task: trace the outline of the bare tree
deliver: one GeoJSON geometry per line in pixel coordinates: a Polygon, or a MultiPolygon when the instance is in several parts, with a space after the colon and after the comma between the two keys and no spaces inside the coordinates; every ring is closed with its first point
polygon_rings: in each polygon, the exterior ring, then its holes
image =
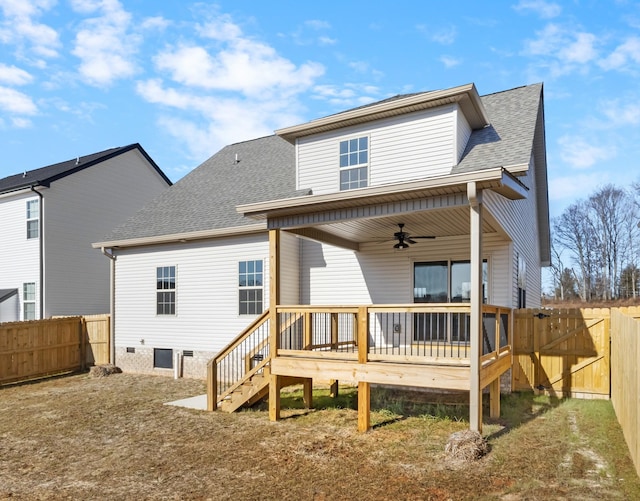
{"type": "Polygon", "coordinates": [[[567,208],[553,223],[554,235],[557,243],[568,250],[573,261],[579,271],[575,274],[579,284],[579,291],[581,299],[585,301],[591,300],[593,293],[593,286],[595,275],[595,258],[593,234],[589,217],[589,206],[583,201],[579,201],[567,208]]]}

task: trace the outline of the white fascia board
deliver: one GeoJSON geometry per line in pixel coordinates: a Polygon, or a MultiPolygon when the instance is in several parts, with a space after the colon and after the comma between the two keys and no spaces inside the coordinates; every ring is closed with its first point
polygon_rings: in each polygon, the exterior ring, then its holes
{"type": "Polygon", "coordinates": [[[180,242],[183,243],[191,241],[212,238],[218,238],[263,232],[267,230],[266,223],[256,223],[254,224],[235,227],[214,229],[174,234],[153,236],[92,243],[92,247],[97,249],[102,248],[118,248],[133,247],[180,242]]]}

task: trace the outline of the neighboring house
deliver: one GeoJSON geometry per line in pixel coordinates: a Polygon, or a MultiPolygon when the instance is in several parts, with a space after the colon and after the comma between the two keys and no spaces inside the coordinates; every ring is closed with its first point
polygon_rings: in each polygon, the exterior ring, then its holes
{"type": "MultiPolygon", "coordinates": [[[[550,262],[550,247],[542,84],[531,85],[480,97],[472,84],[449,89],[396,97],[277,131],[275,135],[226,146],[95,245],[115,255],[115,361],[123,370],[163,373],[178,359],[186,376],[205,377],[206,363],[252,322],[278,322],[281,335],[278,347],[296,351],[303,346],[335,351],[342,346],[356,346],[354,319],[363,319],[357,308],[363,305],[401,305],[386,312],[370,310],[368,347],[392,353],[404,348],[404,362],[429,352],[434,357],[467,357],[477,348],[469,332],[493,329],[486,319],[498,317],[503,338],[496,347],[490,338],[483,352],[495,350],[498,358],[507,353],[510,308],[540,306],[541,268],[550,262]],[[310,338],[326,330],[332,333],[324,344],[310,338]],[[486,312],[483,304],[506,308],[486,312]],[[327,306],[353,305],[349,311],[327,306]]],[[[307,367],[309,377],[343,378],[337,365],[307,367]]],[[[271,363],[271,374],[300,376],[299,358],[286,364],[271,363]]],[[[476,386],[490,383],[508,368],[509,356],[476,386]]],[[[365,381],[403,383],[393,370],[365,381]]],[[[419,385],[436,385],[437,375],[411,379],[419,385]]],[[[253,356],[267,342],[263,339],[244,357],[253,356]]],[[[468,364],[466,382],[455,387],[469,388],[468,364]]],[[[355,365],[343,374],[357,374],[355,365]]],[[[226,377],[218,367],[217,379],[226,377]]]]}
{"type": "Polygon", "coordinates": [[[58,315],[75,315],[104,313],[110,310],[109,277],[109,265],[100,252],[92,248],[91,244],[150,200],[168,188],[172,183],[138,143],[127,146],[115,148],[0,179],[0,322],[40,319],[58,315]]]}

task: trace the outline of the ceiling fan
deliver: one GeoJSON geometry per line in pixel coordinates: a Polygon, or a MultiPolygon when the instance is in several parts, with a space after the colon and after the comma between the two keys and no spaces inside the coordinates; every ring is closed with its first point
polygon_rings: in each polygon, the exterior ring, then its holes
{"type": "Polygon", "coordinates": [[[415,239],[435,239],[435,236],[413,236],[408,233],[404,231],[404,223],[398,223],[399,231],[394,233],[394,239],[398,242],[392,246],[396,249],[405,249],[409,247],[409,244],[413,244],[417,243],[415,239]]]}

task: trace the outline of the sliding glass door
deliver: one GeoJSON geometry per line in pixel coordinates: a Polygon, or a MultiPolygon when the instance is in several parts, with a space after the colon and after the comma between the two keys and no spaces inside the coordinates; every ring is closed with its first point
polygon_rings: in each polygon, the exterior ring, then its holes
{"type": "MultiPolygon", "coordinates": [[[[471,269],[469,261],[434,261],[432,262],[414,262],[414,272],[413,295],[415,303],[470,303],[471,281],[471,269]]],[[[435,341],[468,342],[469,330],[469,315],[465,313],[420,313],[414,315],[414,341],[435,341]]],[[[487,293],[488,267],[486,259],[483,263],[483,303],[488,301],[487,293]]]]}

